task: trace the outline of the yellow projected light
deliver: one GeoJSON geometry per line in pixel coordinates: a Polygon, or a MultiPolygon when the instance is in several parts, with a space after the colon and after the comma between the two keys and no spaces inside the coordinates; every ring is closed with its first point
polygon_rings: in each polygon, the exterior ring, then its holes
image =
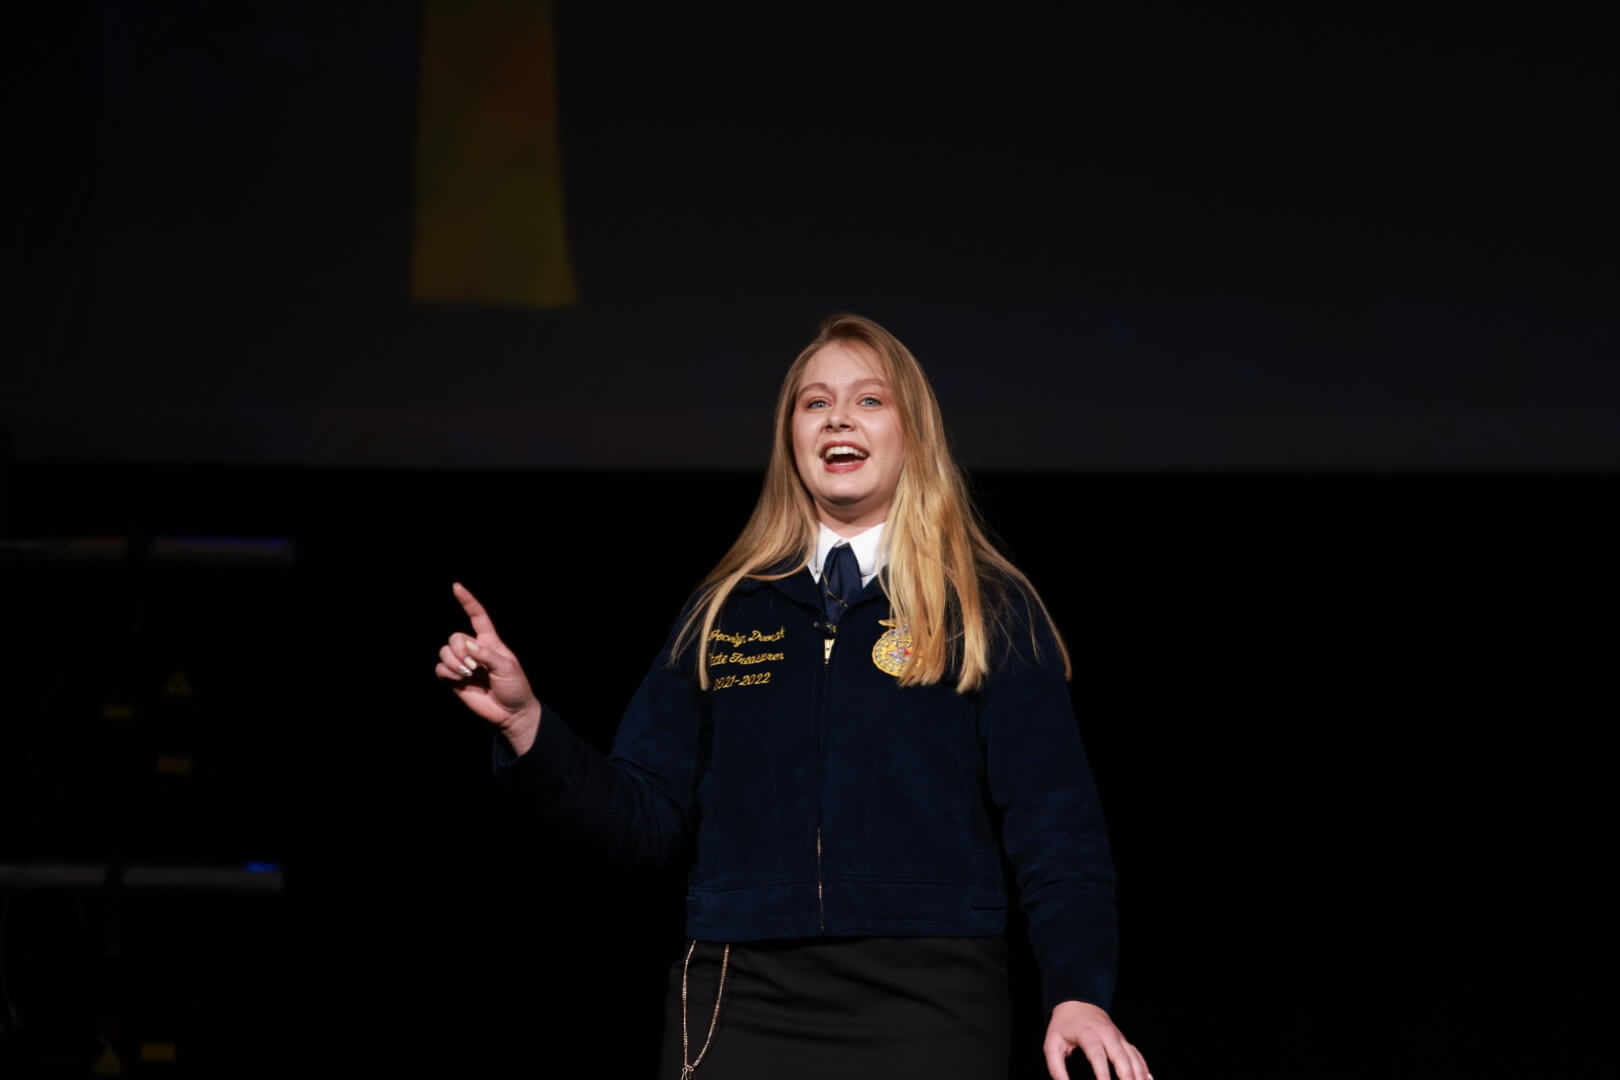
{"type": "Polygon", "coordinates": [[[558,144],[551,3],[540,0],[504,0],[474,4],[427,0],[422,4],[422,48],[411,287],[414,300],[555,308],[574,304],[576,297],[565,232],[558,144]]]}

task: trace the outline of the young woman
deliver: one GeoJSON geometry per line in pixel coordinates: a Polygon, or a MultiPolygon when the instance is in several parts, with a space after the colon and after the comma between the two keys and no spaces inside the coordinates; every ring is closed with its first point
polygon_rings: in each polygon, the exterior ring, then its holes
{"type": "Polygon", "coordinates": [[[576,828],[625,860],[655,865],[690,852],[686,953],[670,972],[663,1077],[915,1077],[981,1079],[1007,1076],[1006,871],[1010,864],[1041,974],[1048,1070],[1062,1080],[1070,1053],[1081,1051],[1098,1079],[1149,1080],[1145,1061],[1109,1019],[1116,937],[1112,870],[1103,820],[1067,693],[1068,654],[1033,587],[985,538],[948,449],[937,401],[916,359],[897,339],[867,318],[831,316],[789,369],[778,399],[774,445],[761,496],[742,534],[699,587],[623,717],[611,755],[604,760],[542,705],[482,606],[462,585],[453,586],[473,631],[450,635],[435,673],[498,732],[498,767],[541,813],[576,828]]]}

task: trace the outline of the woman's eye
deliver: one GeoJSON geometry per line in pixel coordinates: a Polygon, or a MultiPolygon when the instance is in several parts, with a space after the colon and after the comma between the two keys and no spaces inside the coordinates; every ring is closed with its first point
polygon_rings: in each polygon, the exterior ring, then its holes
{"type": "Polygon", "coordinates": [[[826,407],[828,403],[825,399],[811,399],[804,404],[805,409],[813,409],[826,407]]]}
{"type": "Polygon", "coordinates": [[[881,406],[883,403],[881,399],[874,395],[864,395],[859,400],[861,405],[868,406],[881,406]]]}

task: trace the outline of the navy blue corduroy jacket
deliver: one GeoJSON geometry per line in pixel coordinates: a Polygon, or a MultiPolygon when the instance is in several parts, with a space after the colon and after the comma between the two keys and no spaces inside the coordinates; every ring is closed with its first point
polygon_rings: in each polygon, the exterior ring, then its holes
{"type": "Polygon", "coordinates": [[[875,578],[846,610],[828,652],[816,584],[804,571],[778,581],[745,581],[735,590],[702,653],[712,689],[699,689],[691,649],[671,666],[670,639],[633,697],[606,760],[546,709],[532,750],[518,758],[497,738],[496,766],[542,814],[570,825],[628,863],[663,864],[696,842],[686,898],[688,936],[718,942],[835,936],[981,936],[1006,931],[1008,898],[1002,852],[1013,870],[1048,1009],[1066,999],[1110,1006],[1117,939],[1113,872],[1103,818],[1076,723],[1056,643],[1032,599],[1015,591],[993,672],[976,692],[959,695],[948,682],[904,689],[874,661],[874,645],[889,628],[888,605],[875,578]]]}

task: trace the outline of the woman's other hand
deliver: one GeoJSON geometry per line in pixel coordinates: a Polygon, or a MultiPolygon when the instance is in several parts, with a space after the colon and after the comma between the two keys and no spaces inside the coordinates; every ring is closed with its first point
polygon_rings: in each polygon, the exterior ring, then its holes
{"type": "Polygon", "coordinates": [[[1109,1080],[1111,1063],[1115,1076],[1122,1080],[1151,1080],[1151,1074],[1141,1053],[1126,1040],[1103,1009],[1085,1002],[1069,1001],[1058,1004],[1053,1010],[1043,1046],[1051,1080],[1067,1080],[1071,1076],[1065,1060],[1077,1048],[1088,1060],[1097,1080],[1109,1080]]]}
{"type": "Polygon", "coordinates": [[[451,589],[468,617],[473,633],[454,632],[440,651],[434,675],[450,684],[452,690],[471,711],[495,725],[519,756],[532,747],[541,717],[540,705],[517,658],[503,645],[489,616],[477,599],[458,582],[451,589]]]}

